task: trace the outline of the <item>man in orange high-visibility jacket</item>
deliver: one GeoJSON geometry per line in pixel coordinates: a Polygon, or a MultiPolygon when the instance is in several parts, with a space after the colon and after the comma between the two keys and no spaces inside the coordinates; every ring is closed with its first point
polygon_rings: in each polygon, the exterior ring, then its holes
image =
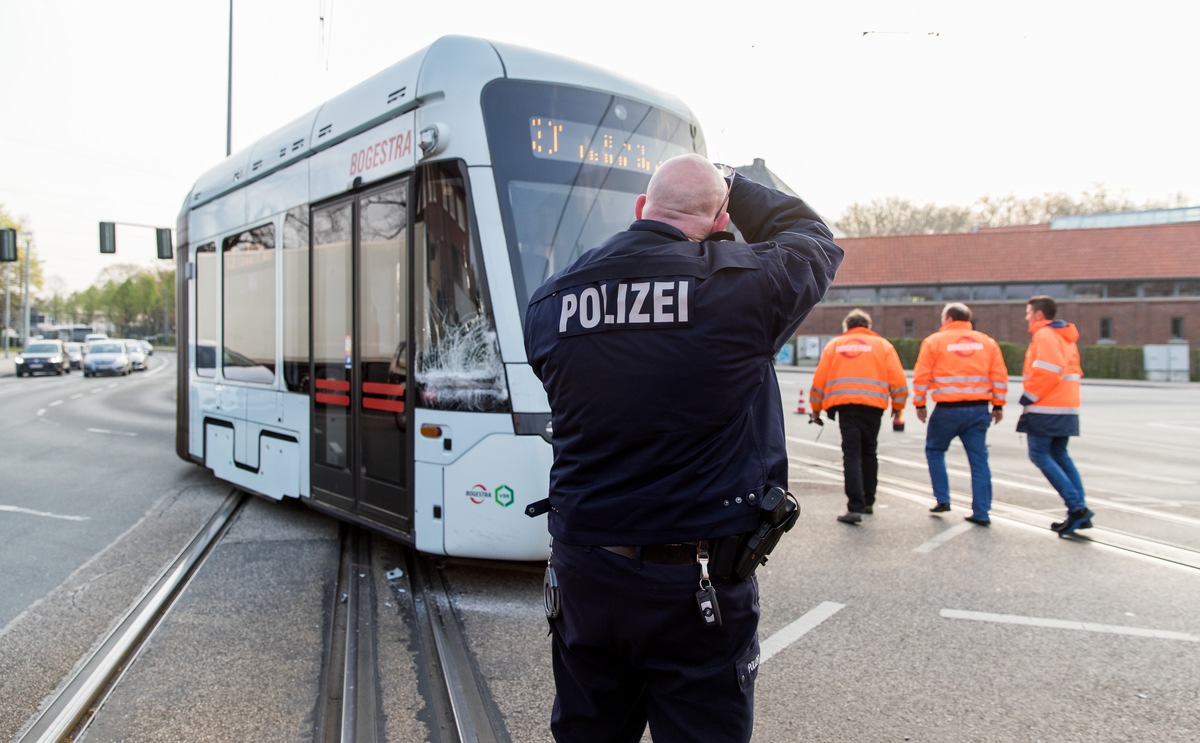
{"type": "Polygon", "coordinates": [[[926,422],[926,401],[931,398],[936,405],[928,423],[925,451],[936,504],[930,511],[934,513],[950,511],[950,495],[945,453],[954,438],[960,439],[966,452],[971,473],[972,497],[972,514],[966,520],[982,526],[990,525],[989,513],[992,499],[992,491],[986,439],[989,423],[996,424],[1001,421],[1007,393],[1007,370],[998,344],[988,335],[973,329],[971,310],[963,303],[949,303],[942,309],[942,327],[922,342],[913,374],[913,401],[920,421],[926,422]]]}
{"type": "Polygon", "coordinates": [[[1016,430],[1026,434],[1030,459],[1044,474],[1063,500],[1068,510],[1065,520],[1051,526],[1062,535],[1070,534],[1080,528],[1090,528],[1094,513],[1087,508],[1082,480],[1067,450],[1069,437],[1079,435],[1080,383],[1082,372],[1077,342],[1079,334],[1074,325],[1056,319],[1057,305],[1051,297],[1040,295],[1029,299],[1025,315],[1032,338],[1024,360],[1024,390],[1020,400],[1023,410],[1016,430]]]}
{"type": "Polygon", "coordinates": [[[838,418],[843,455],[845,492],[848,500],[848,513],[838,517],[839,521],[850,524],[861,523],[863,514],[873,513],[878,473],[877,444],[883,411],[891,407],[894,422],[900,416],[908,396],[907,379],[896,350],[889,341],[871,330],[871,318],[866,312],[855,308],[843,321],[843,334],[829,342],[823,350],[810,390],[811,418],[819,422],[821,410],[825,409],[831,419],[838,418]]]}

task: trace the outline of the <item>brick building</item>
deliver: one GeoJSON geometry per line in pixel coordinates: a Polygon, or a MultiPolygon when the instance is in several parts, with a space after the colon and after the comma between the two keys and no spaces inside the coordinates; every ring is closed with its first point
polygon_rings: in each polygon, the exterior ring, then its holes
{"type": "Polygon", "coordinates": [[[980,230],[972,233],[848,238],[837,239],[847,256],[825,300],[815,308],[800,331],[802,335],[834,335],[848,310],[857,306],[871,313],[876,331],[888,337],[924,337],[938,328],[941,307],[948,301],[965,301],[975,313],[976,326],[1001,341],[1028,342],[1024,311],[1029,296],[1047,293],[1059,302],[1059,317],[1078,325],[1081,345],[1103,344],[1138,345],[1178,342],[1200,347],[1200,206],[1149,212],[1058,219],[1050,224],[980,230]]]}

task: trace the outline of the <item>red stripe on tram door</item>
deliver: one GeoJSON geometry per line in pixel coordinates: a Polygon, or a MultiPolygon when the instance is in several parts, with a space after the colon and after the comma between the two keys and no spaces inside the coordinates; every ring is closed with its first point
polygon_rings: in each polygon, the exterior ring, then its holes
{"type": "MultiPolygon", "coordinates": [[[[320,403],[345,407],[349,407],[350,403],[350,396],[345,394],[333,394],[326,392],[316,392],[314,396],[315,402],[320,403]]],[[[316,390],[331,390],[339,392],[348,392],[350,389],[350,382],[345,380],[325,379],[318,379],[314,381],[316,390]]]]}
{"type": "Polygon", "coordinates": [[[364,395],[361,403],[363,408],[399,413],[403,413],[406,409],[403,399],[405,392],[405,384],[399,384],[372,382],[363,382],[362,387],[364,395]],[[380,399],[376,397],[366,397],[367,394],[379,395],[402,399],[380,399]]]}

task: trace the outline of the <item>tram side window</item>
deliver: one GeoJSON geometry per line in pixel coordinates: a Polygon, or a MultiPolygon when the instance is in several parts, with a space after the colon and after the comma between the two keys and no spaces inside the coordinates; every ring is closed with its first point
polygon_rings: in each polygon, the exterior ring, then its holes
{"type": "Polygon", "coordinates": [[[223,301],[222,314],[224,343],[222,357],[223,374],[226,379],[270,384],[275,379],[275,364],[275,228],[272,223],[246,230],[228,237],[223,241],[223,301]]]}
{"type": "Polygon", "coordinates": [[[432,165],[421,176],[414,237],[417,258],[416,307],[418,314],[414,377],[420,406],[437,409],[497,412],[509,410],[507,387],[486,286],[484,267],[477,240],[472,233],[464,175],[453,163],[432,165]]]}
{"type": "Polygon", "coordinates": [[[216,250],[215,243],[207,243],[197,247],[195,260],[196,270],[195,286],[196,306],[196,329],[195,370],[197,375],[203,377],[215,377],[216,358],[217,318],[217,291],[216,250]]]}
{"type": "Polygon", "coordinates": [[[283,309],[283,362],[282,375],[288,390],[303,393],[309,393],[309,257],[310,245],[308,213],[307,208],[294,208],[287,213],[283,226],[281,258],[283,265],[282,305],[283,309]]]}

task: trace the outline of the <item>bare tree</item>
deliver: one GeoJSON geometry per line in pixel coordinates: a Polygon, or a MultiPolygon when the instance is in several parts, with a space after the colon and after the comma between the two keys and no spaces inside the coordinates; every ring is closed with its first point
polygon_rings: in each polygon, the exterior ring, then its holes
{"type": "Polygon", "coordinates": [[[1153,200],[1137,205],[1125,195],[1111,192],[1101,184],[1095,184],[1076,198],[1061,192],[1046,193],[1041,196],[1024,199],[1011,195],[999,197],[987,195],[981,197],[970,207],[928,204],[920,205],[895,197],[863,204],[851,204],[834,225],[848,236],[960,233],[983,227],[999,227],[1048,223],[1058,217],[1178,207],[1188,204],[1185,194],[1177,193],[1163,200],[1153,200]]]}

